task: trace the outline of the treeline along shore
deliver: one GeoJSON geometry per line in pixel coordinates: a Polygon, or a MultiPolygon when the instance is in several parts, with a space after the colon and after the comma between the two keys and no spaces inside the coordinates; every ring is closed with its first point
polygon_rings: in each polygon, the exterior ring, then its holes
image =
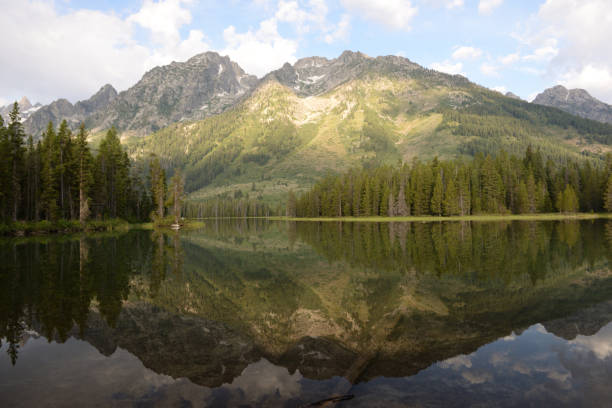
{"type": "Polygon", "coordinates": [[[559,161],[545,160],[541,152],[528,147],[522,158],[501,151],[495,156],[478,154],[470,161],[453,160],[443,161],[436,159],[426,162],[415,160],[395,166],[384,166],[356,169],[337,175],[329,175],[318,182],[309,190],[298,195],[289,192],[286,216],[311,218],[326,217],[351,217],[468,216],[492,214],[533,214],[558,212],[568,214],[579,212],[591,213],[612,212],[612,155],[608,154],[604,160],[586,159],[580,162],[571,160],[559,161]]]}
{"type": "Polygon", "coordinates": [[[165,173],[156,157],[147,162],[133,163],[122,146],[116,130],[112,127],[105,135],[94,152],[88,142],[88,132],[82,123],[76,134],[72,132],[64,119],[57,129],[51,121],[41,139],[35,142],[31,136],[26,136],[20,119],[18,103],[14,103],[8,123],[0,116],[0,219],[0,234],[71,232],[87,230],[113,230],[132,222],[143,222],[152,220],[159,224],[178,222],[183,201],[183,180],[180,172],[176,171],[168,188],[165,173]],[[171,208],[175,215],[174,219],[165,219],[166,208],[171,208]]]}

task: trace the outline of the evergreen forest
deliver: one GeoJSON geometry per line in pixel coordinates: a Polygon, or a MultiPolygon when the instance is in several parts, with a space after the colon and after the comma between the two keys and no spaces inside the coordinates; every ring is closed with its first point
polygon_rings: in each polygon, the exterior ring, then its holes
{"type": "Polygon", "coordinates": [[[175,222],[180,216],[183,203],[183,179],[180,172],[176,171],[168,189],[164,172],[155,156],[148,162],[133,163],[122,145],[115,127],[108,130],[95,151],[88,144],[88,133],[83,123],[74,134],[64,119],[57,129],[51,121],[40,139],[35,143],[31,135],[26,137],[20,118],[18,104],[14,103],[7,125],[0,115],[0,156],[4,159],[0,164],[0,224],[7,225],[22,221],[41,222],[40,229],[44,230],[58,224],[63,229],[74,229],[75,225],[83,225],[90,220],[122,219],[132,222],[140,222],[152,219],[162,222],[166,209],[171,207],[175,222]]]}
{"type": "Polygon", "coordinates": [[[436,159],[426,162],[415,160],[395,166],[379,166],[354,169],[339,175],[329,175],[318,182],[309,190],[297,196],[290,191],[285,214],[296,217],[419,216],[460,216],[484,214],[526,214],[560,212],[564,213],[612,211],[612,155],[608,154],[603,162],[544,159],[543,153],[529,146],[522,158],[501,151],[494,156],[476,153],[472,161],[451,160],[443,161],[436,159]]]}

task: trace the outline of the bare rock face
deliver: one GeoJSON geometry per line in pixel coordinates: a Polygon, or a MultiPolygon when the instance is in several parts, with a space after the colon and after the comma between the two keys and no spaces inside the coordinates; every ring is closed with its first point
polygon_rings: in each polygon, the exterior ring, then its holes
{"type": "Polygon", "coordinates": [[[275,80],[290,88],[299,96],[309,96],[325,93],[348,81],[372,74],[384,73],[404,78],[426,78],[431,82],[446,85],[465,85],[470,82],[464,77],[448,75],[424,68],[403,57],[387,56],[373,58],[359,52],[345,51],[337,58],[312,57],[301,59],[293,65],[287,63],[281,68],[270,73],[261,81],[256,77],[248,74],[237,64],[226,57],[213,52],[199,54],[184,62],[174,62],[168,65],[154,68],[145,74],[140,81],[127,90],[118,94],[111,85],[105,85],[89,99],[72,104],[64,99],[57,100],[48,105],[37,108],[23,121],[26,132],[40,137],[51,120],[56,126],[63,120],[67,120],[70,127],[74,129],[82,122],[95,132],[107,129],[113,126],[120,132],[127,132],[135,136],[144,136],[176,122],[188,120],[200,120],[212,115],[219,114],[232,107],[245,98],[261,83],[267,80],[275,80]]]}
{"type": "Polygon", "coordinates": [[[569,90],[560,85],[547,89],[541,93],[534,99],[533,103],[557,108],[574,115],[606,123],[612,123],[612,106],[605,103],[593,97],[586,91],[582,89],[575,89],[569,90]]]}
{"type": "Polygon", "coordinates": [[[62,120],[66,120],[71,128],[77,128],[81,122],[85,121],[88,115],[100,109],[104,108],[116,98],[117,92],[111,85],[107,84],[89,99],[78,102],[74,105],[65,99],[59,99],[47,105],[38,108],[24,120],[24,126],[26,133],[36,136],[40,136],[46,129],[49,122],[53,122],[56,127],[62,120]]]}
{"type": "MultiPolygon", "coordinates": [[[[21,120],[24,121],[31,115],[39,109],[42,105],[39,103],[32,105],[28,98],[24,96],[18,102],[21,120]]],[[[0,115],[6,123],[9,119],[9,115],[13,108],[13,103],[4,106],[0,106],[0,115]]]]}
{"type": "Polygon", "coordinates": [[[87,124],[93,128],[105,129],[114,126],[121,131],[132,131],[140,136],[155,131],[172,123],[184,120],[195,120],[219,113],[232,106],[241,98],[252,90],[258,81],[255,76],[247,75],[240,66],[229,59],[213,52],[207,52],[193,57],[185,62],[174,62],[168,65],[154,68],[145,74],[139,82],[128,90],[121,93],[103,109],[97,109],[88,119],[87,124]]]}
{"type": "Polygon", "coordinates": [[[504,95],[507,97],[518,100],[522,100],[519,96],[511,92],[508,92],[504,95]]]}
{"type": "Polygon", "coordinates": [[[110,84],[106,84],[95,94],[87,100],[78,102],[75,105],[75,109],[80,113],[87,115],[97,111],[103,109],[116,99],[118,94],[116,90],[110,84]]]}
{"type": "Polygon", "coordinates": [[[146,135],[170,124],[184,120],[198,120],[224,111],[249,93],[258,83],[257,77],[245,73],[239,65],[229,59],[213,52],[206,52],[195,56],[185,62],[174,62],[168,65],[154,68],[145,74],[139,82],[127,90],[119,93],[109,84],[105,85],[89,99],[72,104],[63,98],[42,107],[24,121],[25,131],[39,137],[45,130],[49,121],[53,121],[56,126],[65,119],[73,129],[83,122],[94,131],[107,129],[114,126],[121,132],[128,131],[139,136],[146,135]]]}
{"type": "Polygon", "coordinates": [[[311,57],[300,59],[293,66],[287,63],[280,69],[272,72],[264,77],[263,81],[268,80],[275,80],[295,91],[298,96],[309,96],[321,94],[331,90],[345,82],[364,76],[370,73],[386,73],[404,77],[413,77],[426,76],[430,79],[437,80],[441,82],[456,81],[463,83],[468,83],[467,79],[460,76],[451,76],[426,69],[415,63],[405,58],[397,56],[385,56],[373,58],[359,52],[344,51],[339,57],[331,60],[321,57],[311,57]]]}

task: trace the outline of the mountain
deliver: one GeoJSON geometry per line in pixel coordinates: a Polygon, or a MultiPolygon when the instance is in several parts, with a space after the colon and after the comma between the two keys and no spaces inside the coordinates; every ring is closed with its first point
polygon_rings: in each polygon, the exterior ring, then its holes
{"type": "Polygon", "coordinates": [[[511,98],[518,100],[521,100],[521,98],[517,95],[511,92],[506,92],[505,96],[511,98]]]}
{"type": "Polygon", "coordinates": [[[405,58],[390,56],[372,58],[363,54],[347,51],[335,59],[315,57],[302,59],[267,75],[231,109],[200,121],[177,123],[130,144],[131,157],[138,158],[155,153],[170,167],[180,166],[185,170],[187,188],[193,199],[206,199],[240,190],[273,203],[286,196],[287,189],[301,190],[329,172],[346,170],[357,165],[392,164],[417,158],[466,158],[478,152],[495,153],[502,149],[521,156],[528,145],[540,148],[545,158],[557,159],[591,157],[595,159],[612,149],[612,126],[577,117],[556,109],[511,98],[477,85],[458,75],[449,75],[422,67],[405,58]]]}
{"type": "MultiPolygon", "coordinates": [[[[360,52],[344,51],[338,58],[330,60],[322,57],[311,57],[298,60],[293,66],[286,63],[281,69],[271,72],[262,81],[275,80],[281,84],[295,91],[298,96],[311,96],[325,93],[348,81],[356,78],[366,72],[392,73],[397,76],[410,76],[423,70],[423,68],[407,59],[395,56],[388,56],[372,58],[360,52]]],[[[467,80],[459,76],[454,76],[452,80],[467,80]]],[[[449,78],[449,75],[441,74],[439,78],[449,78]]]]}
{"type": "Polygon", "coordinates": [[[59,99],[48,105],[42,106],[29,116],[24,122],[24,127],[27,133],[37,136],[41,134],[47,127],[48,123],[51,121],[57,126],[62,120],[66,120],[72,128],[76,128],[82,122],[92,113],[104,108],[117,97],[117,92],[111,85],[107,84],[89,99],[78,102],[74,105],[65,99],[59,99]]]}
{"type": "Polygon", "coordinates": [[[154,68],[145,74],[139,82],[126,91],[120,93],[115,100],[103,109],[98,109],[88,118],[87,123],[90,128],[102,130],[115,126],[119,131],[131,133],[142,136],[176,122],[188,119],[195,120],[219,113],[234,105],[243,95],[248,94],[258,81],[256,77],[245,73],[239,65],[231,61],[228,56],[223,57],[214,52],[207,52],[195,56],[185,62],[174,62],[168,65],[154,68]]]}
{"type": "Polygon", "coordinates": [[[557,108],[569,113],[582,117],[598,121],[612,124],[612,106],[605,103],[591,96],[586,90],[580,89],[575,89],[569,90],[560,85],[548,89],[537,95],[533,103],[557,108]]]}
{"type": "MultiPolygon", "coordinates": [[[[39,103],[32,105],[28,98],[24,96],[18,102],[20,110],[20,114],[22,121],[25,121],[28,117],[36,112],[42,105],[39,103]]],[[[13,107],[12,103],[5,106],[0,106],[0,114],[6,123],[9,119],[9,115],[13,107]]]]}
{"type": "Polygon", "coordinates": [[[222,112],[233,105],[252,90],[258,82],[256,77],[245,73],[239,65],[229,59],[214,52],[207,52],[195,56],[185,62],[174,62],[166,66],[156,67],[144,74],[141,80],[129,89],[118,94],[111,85],[106,85],[90,98],[72,105],[67,99],[59,99],[41,108],[24,122],[26,132],[39,136],[45,130],[49,121],[53,121],[56,125],[65,118],[74,129],[83,121],[94,132],[103,131],[114,126],[122,133],[138,136],[143,136],[176,122],[187,120],[197,120],[222,112]]]}

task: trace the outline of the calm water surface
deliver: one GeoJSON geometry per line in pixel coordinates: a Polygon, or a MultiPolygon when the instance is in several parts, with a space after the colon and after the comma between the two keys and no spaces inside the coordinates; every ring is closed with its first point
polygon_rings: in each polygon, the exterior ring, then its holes
{"type": "Polygon", "coordinates": [[[76,406],[267,407],[337,406],[342,407],[459,406],[607,407],[612,397],[612,221],[576,222],[444,223],[295,223],[253,221],[211,222],[202,230],[167,234],[140,230],[118,235],[31,238],[0,240],[0,405],[6,407],[76,406]]]}

